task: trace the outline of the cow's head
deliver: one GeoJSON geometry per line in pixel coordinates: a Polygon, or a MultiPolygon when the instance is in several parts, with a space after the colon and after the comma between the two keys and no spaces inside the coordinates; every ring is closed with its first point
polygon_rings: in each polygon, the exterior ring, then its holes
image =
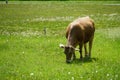
{"type": "Polygon", "coordinates": [[[72,58],[74,53],[75,53],[75,50],[78,50],[71,46],[65,46],[62,44],[60,44],[60,48],[63,48],[64,50],[64,52],[66,56],[66,62],[69,63],[73,60],[70,59],[72,58]]]}

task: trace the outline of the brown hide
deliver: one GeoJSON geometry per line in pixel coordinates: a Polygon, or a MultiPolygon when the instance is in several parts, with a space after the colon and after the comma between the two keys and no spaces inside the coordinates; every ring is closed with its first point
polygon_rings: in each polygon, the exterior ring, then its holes
{"type": "Polygon", "coordinates": [[[71,46],[75,47],[79,44],[88,42],[90,39],[90,38],[94,36],[94,33],[95,29],[93,20],[88,17],[82,17],[84,18],[79,18],[68,25],[66,33],[66,37],[68,41],[67,46],[71,46]]]}
{"type": "Polygon", "coordinates": [[[90,59],[91,55],[92,43],[93,41],[95,29],[93,20],[88,17],[82,17],[84,18],[79,18],[68,25],[66,32],[67,44],[64,48],[64,52],[66,55],[66,62],[69,63],[71,62],[71,58],[73,57],[73,61],[76,57],[75,54],[76,46],[79,45],[80,59],[84,58],[83,57],[82,52],[82,48],[84,45],[85,53],[85,57],[89,57],[90,59]],[[86,43],[89,42],[89,53],[87,52],[87,48],[86,43]]]}

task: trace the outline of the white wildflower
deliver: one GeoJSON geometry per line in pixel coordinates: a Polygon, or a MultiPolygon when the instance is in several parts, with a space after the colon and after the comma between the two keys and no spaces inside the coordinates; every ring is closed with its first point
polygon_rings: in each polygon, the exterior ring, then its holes
{"type": "Polygon", "coordinates": [[[24,54],[24,50],[22,53],[24,54]]]}
{"type": "Polygon", "coordinates": [[[116,73],[115,77],[117,78],[118,76],[116,73]]]}
{"type": "Polygon", "coordinates": [[[84,77],[81,76],[80,78],[82,79],[84,77]]]}
{"type": "Polygon", "coordinates": [[[71,74],[71,72],[68,72],[68,74],[71,74]]]}
{"type": "Polygon", "coordinates": [[[97,69],[96,72],[97,73],[98,73],[97,69]]]}
{"type": "Polygon", "coordinates": [[[91,80],[91,78],[88,78],[88,80],[91,80]]]}
{"type": "Polygon", "coordinates": [[[30,76],[33,76],[34,74],[35,73],[30,73],[30,76]]]}
{"type": "Polygon", "coordinates": [[[74,80],[74,77],[72,77],[72,80],[74,80]]]}
{"type": "Polygon", "coordinates": [[[39,73],[42,74],[42,72],[39,73]]]}
{"type": "Polygon", "coordinates": [[[29,19],[26,20],[29,21],[29,19]]]}
{"type": "Polygon", "coordinates": [[[107,74],[108,77],[110,74],[107,74]]]}

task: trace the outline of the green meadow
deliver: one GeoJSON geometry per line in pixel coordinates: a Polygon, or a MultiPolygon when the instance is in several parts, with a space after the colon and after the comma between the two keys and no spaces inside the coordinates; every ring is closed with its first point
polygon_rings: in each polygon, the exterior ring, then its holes
{"type": "Polygon", "coordinates": [[[7,5],[3,0],[0,3],[0,80],[119,80],[120,78],[120,1],[44,1],[46,2],[38,1],[9,1],[7,5]],[[70,64],[65,63],[65,56],[62,49],[58,47],[60,43],[66,44],[65,31],[68,24],[74,20],[79,17],[83,17],[85,16],[90,16],[94,20],[96,29],[95,34],[92,51],[92,59],[83,59],[83,61],[79,60],[79,52],[76,52],[77,59],[70,64]]]}

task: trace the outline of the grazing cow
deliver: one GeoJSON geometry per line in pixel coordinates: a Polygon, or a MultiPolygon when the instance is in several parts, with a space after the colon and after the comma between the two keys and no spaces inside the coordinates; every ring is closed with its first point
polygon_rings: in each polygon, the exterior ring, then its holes
{"type": "Polygon", "coordinates": [[[90,58],[91,56],[91,52],[92,44],[94,36],[95,29],[93,20],[91,19],[87,16],[88,17],[84,17],[76,19],[76,20],[69,24],[66,31],[67,44],[65,47],[62,43],[60,46],[62,48],[64,48],[64,52],[66,56],[66,62],[69,63],[71,62],[71,58],[75,59],[76,58],[75,54],[75,50],[79,50],[75,48],[78,46],[76,45],[79,45],[80,59],[81,59],[83,58],[82,53],[82,48],[84,45],[85,53],[85,57],[89,56],[88,57],[90,58]],[[89,42],[89,55],[87,52],[86,43],[89,42]]]}

